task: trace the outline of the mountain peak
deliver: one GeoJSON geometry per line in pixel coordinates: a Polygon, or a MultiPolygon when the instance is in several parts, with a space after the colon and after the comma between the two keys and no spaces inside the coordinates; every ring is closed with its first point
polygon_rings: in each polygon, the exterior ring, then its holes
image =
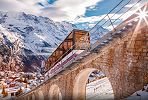
{"type": "MultiPolygon", "coordinates": [[[[25,62],[25,63],[30,60],[31,61],[34,63],[39,60],[44,59],[48,57],[52,51],[51,52],[51,48],[56,48],[58,44],[60,44],[69,33],[71,31],[75,28],[76,28],[76,26],[70,23],[66,22],[55,22],[52,20],[46,17],[37,16],[29,14],[27,14],[23,12],[0,12],[0,34],[2,34],[6,36],[9,41],[13,43],[14,41],[19,40],[20,44],[21,43],[20,47],[24,53],[22,55],[26,58],[23,58],[25,62]]],[[[32,62],[25,64],[30,67],[32,62]]],[[[36,64],[39,65],[40,67],[40,64],[36,64]]],[[[35,63],[34,65],[36,65],[35,63]]]]}

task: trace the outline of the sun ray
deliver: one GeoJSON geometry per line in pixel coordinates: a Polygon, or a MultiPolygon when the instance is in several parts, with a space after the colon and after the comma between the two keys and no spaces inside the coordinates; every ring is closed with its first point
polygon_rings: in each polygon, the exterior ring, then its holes
{"type": "Polygon", "coordinates": [[[145,16],[144,21],[145,21],[147,26],[148,26],[148,21],[146,17],[145,16]]]}
{"type": "Polygon", "coordinates": [[[143,10],[143,12],[146,12],[147,6],[145,6],[143,10]]]}
{"type": "Polygon", "coordinates": [[[139,28],[142,21],[143,20],[139,20],[136,26],[134,32],[133,30],[133,35],[132,33],[131,39],[129,43],[128,47],[132,47],[133,46],[133,42],[137,36],[137,32],[139,28]]]}
{"type": "Polygon", "coordinates": [[[130,42],[129,43],[128,48],[130,46],[134,46],[133,42],[137,36],[137,31],[138,31],[140,27],[142,22],[144,21],[146,24],[147,26],[148,24],[148,19],[147,21],[148,16],[148,12],[146,12],[147,7],[146,5],[143,9],[142,11],[142,9],[138,9],[138,11],[134,14],[139,15],[131,20],[133,20],[138,18],[139,20],[132,35],[131,38],[130,42]]]}

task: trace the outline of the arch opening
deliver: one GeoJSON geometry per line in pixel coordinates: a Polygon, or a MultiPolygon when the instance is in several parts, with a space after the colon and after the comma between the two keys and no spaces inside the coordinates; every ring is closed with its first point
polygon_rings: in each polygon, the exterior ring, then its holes
{"type": "Polygon", "coordinates": [[[94,68],[86,68],[79,72],[79,73],[76,77],[74,81],[73,95],[73,99],[76,100],[112,100],[114,99],[114,95],[113,90],[111,84],[109,80],[103,72],[98,70],[94,68]]]}
{"type": "Polygon", "coordinates": [[[62,94],[59,87],[56,85],[52,85],[50,88],[48,98],[49,96],[49,100],[62,100],[62,94]]]}

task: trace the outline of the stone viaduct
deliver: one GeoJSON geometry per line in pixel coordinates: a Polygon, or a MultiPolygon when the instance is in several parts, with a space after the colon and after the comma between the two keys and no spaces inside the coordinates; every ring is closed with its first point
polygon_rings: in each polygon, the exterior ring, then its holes
{"type": "Polygon", "coordinates": [[[96,70],[99,70],[105,73],[111,84],[113,89],[115,99],[119,100],[120,99],[124,98],[130,95],[136,91],[142,89],[144,85],[148,84],[148,25],[143,21],[142,20],[142,24],[137,26],[138,22],[131,27],[126,30],[122,31],[121,32],[120,36],[114,37],[111,41],[100,48],[96,48],[86,56],[82,59],[72,64],[67,68],[63,71],[58,74],[45,82],[28,93],[22,95],[15,99],[22,100],[75,100],[85,100],[86,91],[85,90],[87,81],[90,74],[92,72],[96,70]]]}

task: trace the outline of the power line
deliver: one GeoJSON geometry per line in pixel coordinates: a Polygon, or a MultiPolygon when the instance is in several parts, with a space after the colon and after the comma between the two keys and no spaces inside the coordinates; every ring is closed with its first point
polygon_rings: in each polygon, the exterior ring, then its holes
{"type": "MultiPolygon", "coordinates": [[[[97,28],[97,30],[96,29],[94,33],[102,27],[104,25],[112,18],[119,12],[127,5],[133,0],[130,0],[116,12],[111,16],[109,20],[106,20],[103,24],[98,27],[100,28],[97,28]]],[[[113,23],[114,23],[124,15],[129,11],[136,5],[141,1],[143,0],[138,0],[134,5],[127,10],[124,12],[126,13],[124,13],[116,19],[114,20],[116,21],[110,22],[112,23],[107,26],[113,25],[113,23]]],[[[102,22],[104,20],[106,16],[108,16],[109,13],[101,20],[102,22]]],[[[96,27],[100,22],[100,21],[94,26],[96,27]]],[[[93,26],[93,28],[94,28],[94,27],[93,26]]],[[[114,28],[114,27],[113,26],[113,28],[114,28]]]]}
{"type": "MultiPolygon", "coordinates": [[[[117,11],[110,17],[109,16],[110,12],[111,12],[119,6],[123,1],[119,2],[120,3],[116,5],[103,19],[100,19],[102,20],[98,22],[93,28],[97,26],[100,22],[104,20],[106,16],[107,18],[107,15],[110,21],[112,26],[113,26],[114,30],[115,30],[115,27],[113,25],[113,22],[111,20],[116,14],[122,10],[125,6],[129,4],[132,0],[130,0],[117,11]]],[[[103,24],[99,26],[95,32],[94,32],[92,33],[96,33],[97,30],[99,30],[100,28],[108,22],[108,20],[106,20],[103,24]]],[[[91,31],[92,30],[88,31],[91,32],[91,31]]]]}
{"type": "MultiPolygon", "coordinates": [[[[120,16],[114,21],[112,22],[114,23],[123,16],[129,11],[136,5],[143,0],[140,0],[138,1],[131,7],[124,13],[120,16]]],[[[111,25],[111,24],[110,23],[110,25],[111,25]]]]}
{"type": "MultiPolygon", "coordinates": [[[[129,0],[129,1],[116,12],[109,18],[112,18],[119,12],[127,5],[133,0],[129,0]]],[[[109,20],[105,21],[101,26],[103,26],[105,24],[107,24],[105,23],[109,20]]],[[[100,28],[100,27],[99,26],[99,28],[100,28]]]]}
{"type": "Polygon", "coordinates": [[[94,28],[101,22],[106,18],[104,17],[107,17],[108,13],[109,14],[121,4],[124,0],[121,0],[113,9],[108,12],[106,16],[103,17],[97,24],[96,22],[96,25],[92,28],[89,30],[89,32],[94,28]]]}

